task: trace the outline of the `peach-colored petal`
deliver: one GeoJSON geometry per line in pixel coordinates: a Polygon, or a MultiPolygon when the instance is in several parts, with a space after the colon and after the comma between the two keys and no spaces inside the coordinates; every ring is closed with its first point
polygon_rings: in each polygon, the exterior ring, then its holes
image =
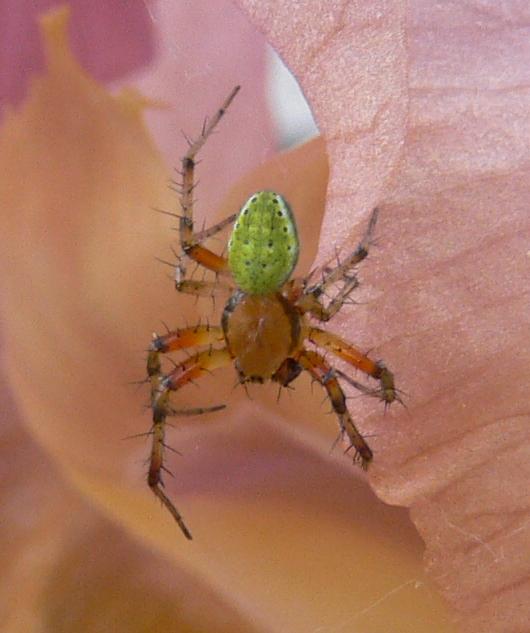
{"type": "Polygon", "coordinates": [[[123,631],[130,633],[149,633],[156,629],[183,632],[249,632],[257,629],[194,577],[178,569],[169,561],[143,547],[122,530],[112,524],[65,482],[46,454],[39,448],[21,425],[11,401],[4,399],[1,431],[2,451],[0,498],[2,517],[0,524],[0,539],[2,543],[0,595],[2,630],[12,633],[68,632],[123,631]]]}
{"type": "MultiPolygon", "coordinates": [[[[268,385],[249,402],[242,389],[231,395],[234,377],[230,371],[205,380],[200,390],[184,389],[177,403],[182,406],[227,401],[228,411],[192,422],[180,421],[172,442],[185,456],[170,460],[177,479],[166,483],[194,532],[195,542],[187,544],[171,520],[144,488],[142,459],[148,450],[144,440],[121,442],[121,437],[149,429],[149,414],[141,411],[147,395],[126,383],[144,377],[143,351],[160,317],[175,326],[197,318],[197,307],[176,294],[153,255],[164,257],[170,237],[171,220],[145,211],[152,205],[173,209],[174,195],[166,191],[167,169],[146,133],[141,119],[145,101],[132,91],[113,98],[82,73],[64,50],[60,19],[47,22],[50,69],[36,84],[23,110],[7,120],[0,143],[0,196],[8,208],[0,236],[4,250],[5,306],[9,338],[6,362],[26,424],[71,482],[123,524],[224,594],[255,624],[272,631],[343,630],[389,630],[399,610],[403,631],[451,631],[441,604],[421,575],[421,545],[403,511],[384,506],[365,488],[346,459],[324,459],[286,438],[278,427],[278,418],[299,419],[300,402],[313,402],[312,419],[318,419],[331,439],[336,433],[336,422],[318,409],[322,394],[310,395],[307,379],[273,411],[256,400],[274,392],[268,385]]],[[[281,183],[300,216],[302,229],[314,249],[319,221],[310,236],[306,224],[321,218],[327,169],[320,142],[301,149],[241,185],[241,191],[259,182],[281,183]]],[[[231,130],[243,124],[244,94],[222,123],[219,133],[231,139],[231,130]]],[[[210,170],[233,170],[228,160],[210,160],[210,170]]],[[[252,164],[254,158],[231,146],[236,161],[252,164]]],[[[212,315],[210,305],[200,303],[201,314],[212,315]]]]}
{"type": "Polygon", "coordinates": [[[371,5],[344,2],[328,3],[313,14],[314,3],[264,5],[253,0],[240,2],[282,53],[297,75],[324,133],[330,136],[331,187],[320,251],[322,255],[347,238],[344,208],[351,209],[351,225],[370,197],[360,198],[356,174],[364,173],[374,201],[382,205],[377,249],[362,273],[368,304],[337,316],[335,327],[371,347],[390,364],[406,394],[408,412],[395,410],[385,419],[372,418],[377,456],[371,479],[380,495],[389,502],[412,506],[412,516],[425,539],[430,570],[461,615],[463,625],[474,631],[522,631],[530,622],[529,419],[526,388],[530,357],[528,276],[530,123],[528,4],[516,2],[437,3],[416,1],[403,21],[401,3],[383,3],[376,21],[371,5]],[[360,106],[336,87],[340,85],[356,86],[365,76],[353,63],[345,68],[342,60],[362,56],[367,36],[376,33],[369,46],[374,56],[401,41],[388,65],[371,64],[377,71],[370,86],[367,130],[377,130],[382,117],[390,122],[390,153],[376,133],[371,136],[372,148],[367,152],[358,130],[360,106]],[[408,121],[387,117],[387,95],[410,101],[408,121]],[[385,188],[371,156],[384,149],[393,173],[385,188]],[[397,81],[389,69],[405,69],[409,85],[391,93],[397,81]],[[339,198],[333,183],[350,180],[354,190],[339,198]],[[348,149],[337,152],[337,140],[329,122],[334,120],[348,149]],[[314,74],[328,60],[328,72],[314,74]]]}

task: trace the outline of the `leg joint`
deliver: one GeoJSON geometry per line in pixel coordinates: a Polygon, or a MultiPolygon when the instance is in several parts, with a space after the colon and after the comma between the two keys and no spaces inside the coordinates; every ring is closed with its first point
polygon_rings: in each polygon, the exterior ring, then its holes
{"type": "Polygon", "coordinates": [[[157,486],[161,483],[160,472],[158,469],[150,469],[148,474],[148,478],[147,479],[149,487],[153,488],[157,486]]]}
{"type": "MultiPolygon", "coordinates": [[[[161,370],[161,364],[159,355],[159,351],[150,347],[147,362],[147,371],[148,377],[152,377],[158,375],[161,370]]],[[[155,341],[150,345],[154,345],[155,341]]]]}
{"type": "Polygon", "coordinates": [[[182,159],[182,163],[184,170],[190,170],[194,169],[195,165],[195,163],[194,159],[188,156],[187,156],[182,159]]]}

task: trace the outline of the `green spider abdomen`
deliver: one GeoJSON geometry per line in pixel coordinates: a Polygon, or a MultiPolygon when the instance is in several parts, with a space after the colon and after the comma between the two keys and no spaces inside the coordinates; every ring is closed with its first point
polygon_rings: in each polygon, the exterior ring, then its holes
{"type": "Polygon", "coordinates": [[[294,217],[286,201],[277,193],[266,191],[260,191],[251,196],[242,208],[235,222],[228,246],[228,257],[230,269],[237,284],[244,292],[251,294],[267,294],[278,290],[289,277],[297,262],[299,251],[299,243],[294,217]]]}

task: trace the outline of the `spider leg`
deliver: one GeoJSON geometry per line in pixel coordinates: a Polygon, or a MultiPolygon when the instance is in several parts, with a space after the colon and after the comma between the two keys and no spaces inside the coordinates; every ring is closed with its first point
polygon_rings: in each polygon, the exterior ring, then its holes
{"type": "Polygon", "coordinates": [[[325,307],[320,298],[323,293],[319,290],[313,291],[306,295],[301,297],[300,301],[296,304],[301,306],[305,312],[309,312],[313,316],[320,321],[325,322],[329,321],[342,307],[353,290],[359,286],[358,278],[354,275],[351,275],[345,280],[343,285],[340,289],[325,307]]]}
{"type": "Polygon", "coordinates": [[[237,213],[236,213],[229,216],[223,220],[216,224],[208,228],[194,234],[194,241],[197,243],[201,243],[207,239],[215,235],[222,230],[227,226],[234,223],[234,222],[237,217],[237,213]]]}
{"type": "Polygon", "coordinates": [[[373,360],[349,343],[337,335],[319,328],[309,327],[306,338],[318,346],[327,350],[369,376],[379,381],[380,385],[379,397],[388,405],[397,400],[397,395],[395,387],[393,374],[382,362],[373,360]]]}
{"type": "Polygon", "coordinates": [[[179,280],[179,273],[180,269],[177,267],[177,273],[175,282],[175,286],[178,291],[183,293],[190,294],[200,297],[213,297],[218,291],[223,291],[230,293],[234,291],[236,287],[216,281],[209,281],[183,280],[179,280]]]}
{"type": "Polygon", "coordinates": [[[160,375],[161,371],[159,353],[165,353],[202,345],[209,345],[219,343],[225,343],[224,334],[221,326],[201,325],[196,326],[189,327],[168,331],[166,334],[159,336],[155,334],[149,348],[147,367],[148,376],[160,375]]]}
{"type": "Polygon", "coordinates": [[[292,381],[296,379],[301,372],[303,368],[294,358],[288,357],[283,362],[279,368],[272,377],[272,380],[279,383],[283,387],[287,387],[292,381]]]}
{"type": "MultiPolygon", "coordinates": [[[[219,231],[232,221],[232,216],[212,227],[194,234],[193,217],[193,205],[194,173],[197,155],[223,116],[241,87],[236,86],[231,92],[225,101],[212,118],[205,124],[201,133],[195,141],[191,142],[188,151],[182,159],[182,178],[180,198],[182,213],[179,222],[180,243],[184,253],[191,259],[208,269],[221,274],[229,273],[228,264],[226,259],[217,255],[200,244],[201,242],[219,231]]],[[[183,277],[186,271],[181,264],[181,272],[183,277]]]]}
{"type": "MultiPolygon", "coordinates": [[[[224,335],[221,327],[212,326],[208,324],[172,330],[161,336],[154,334],[149,348],[147,362],[147,370],[148,378],[151,383],[152,399],[153,401],[153,394],[159,390],[160,382],[164,377],[162,373],[160,355],[170,352],[197,346],[210,345],[225,342],[224,335]]],[[[212,407],[193,409],[174,409],[167,401],[166,406],[166,415],[178,415],[182,416],[199,414],[220,409],[224,405],[216,405],[212,407]]]]}
{"type": "Polygon", "coordinates": [[[371,215],[366,233],[354,251],[341,262],[334,266],[329,263],[323,267],[322,279],[319,283],[306,286],[296,304],[306,312],[309,312],[318,319],[322,321],[328,321],[338,312],[350,294],[359,284],[356,275],[352,269],[366,258],[373,240],[373,235],[378,215],[377,207],[371,215]],[[327,306],[323,305],[322,298],[333,285],[342,280],[344,285],[327,306]]]}
{"type": "Polygon", "coordinates": [[[333,369],[324,359],[321,355],[316,352],[307,350],[303,350],[298,359],[298,361],[302,368],[308,371],[312,377],[324,387],[330,399],[333,409],[338,417],[341,434],[346,434],[352,446],[355,450],[355,458],[360,460],[363,470],[367,468],[373,457],[373,453],[355,425],[346,406],[346,399],[343,391],[336,377],[333,369]]]}
{"type": "Polygon", "coordinates": [[[153,412],[152,443],[148,476],[148,485],[175,519],[185,536],[191,540],[191,535],[176,507],[163,491],[161,473],[164,468],[163,460],[164,456],[166,418],[174,415],[178,416],[200,414],[221,409],[224,405],[180,410],[172,406],[169,399],[171,391],[175,391],[194,379],[220,366],[227,364],[231,359],[226,349],[216,350],[211,348],[204,352],[198,353],[177,365],[173,371],[166,375],[162,374],[161,367],[160,354],[199,345],[218,343],[225,340],[221,328],[208,326],[198,326],[171,331],[161,337],[155,335],[149,349],[147,365],[148,376],[151,383],[151,407],[153,412]]]}

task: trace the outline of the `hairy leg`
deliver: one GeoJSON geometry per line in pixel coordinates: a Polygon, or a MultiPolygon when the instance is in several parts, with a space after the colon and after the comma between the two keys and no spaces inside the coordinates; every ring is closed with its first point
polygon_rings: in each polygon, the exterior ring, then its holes
{"type": "MultiPolygon", "coordinates": [[[[188,151],[182,159],[182,182],[180,188],[180,199],[182,211],[179,224],[180,241],[183,252],[191,259],[208,269],[221,274],[229,272],[227,261],[201,245],[202,241],[218,232],[232,221],[232,216],[209,229],[194,234],[193,213],[193,191],[195,187],[194,176],[196,161],[196,156],[223,116],[240,88],[236,86],[209,122],[206,122],[200,135],[195,141],[190,143],[188,151]]],[[[182,278],[185,274],[185,266],[179,263],[182,278]]]]}
{"type": "Polygon", "coordinates": [[[322,348],[331,352],[335,355],[361,371],[367,375],[379,381],[380,387],[378,394],[380,399],[387,404],[391,404],[397,398],[393,374],[383,363],[374,361],[352,345],[337,335],[319,328],[309,327],[306,336],[307,339],[322,348]]]}
{"type": "Polygon", "coordinates": [[[306,286],[297,302],[298,306],[302,308],[305,312],[309,312],[318,319],[322,321],[328,321],[339,311],[351,293],[359,284],[353,268],[367,257],[372,240],[378,214],[377,208],[372,212],[366,232],[360,243],[351,254],[334,266],[328,265],[323,268],[321,282],[311,285],[307,279],[306,286]],[[343,285],[326,307],[322,302],[325,293],[337,283],[342,281],[343,285]]]}
{"type": "Polygon", "coordinates": [[[175,281],[175,286],[178,291],[187,294],[191,294],[200,297],[214,297],[219,292],[232,293],[236,287],[217,281],[193,280],[192,279],[179,281],[177,278],[175,281]]]}
{"type": "Polygon", "coordinates": [[[304,350],[298,358],[298,362],[304,369],[310,373],[312,377],[324,387],[330,399],[333,409],[338,416],[341,433],[347,436],[351,445],[355,450],[355,457],[360,460],[362,468],[366,469],[373,457],[373,453],[353,422],[346,406],[346,398],[331,366],[318,353],[308,350],[304,350]]]}
{"type": "Polygon", "coordinates": [[[162,374],[160,354],[199,345],[211,345],[225,340],[221,328],[206,325],[172,331],[162,336],[154,336],[148,355],[147,368],[148,376],[151,383],[151,406],[153,413],[153,422],[151,432],[152,444],[148,477],[148,485],[172,515],[187,538],[192,539],[191,535],[176,507],[164,492],[161,473],[164,469],[165,429],[167,417],[200,414],[221,409],[225,405],[219,405],[211,407],[180,410],[173,407],[170,402],[170,393],[179,389],[199,377],[229,363],[231,359],[226,349],[216,350],[211,348],[195,355],[177,365],[175,369],[166,375],[162,374]]]}

